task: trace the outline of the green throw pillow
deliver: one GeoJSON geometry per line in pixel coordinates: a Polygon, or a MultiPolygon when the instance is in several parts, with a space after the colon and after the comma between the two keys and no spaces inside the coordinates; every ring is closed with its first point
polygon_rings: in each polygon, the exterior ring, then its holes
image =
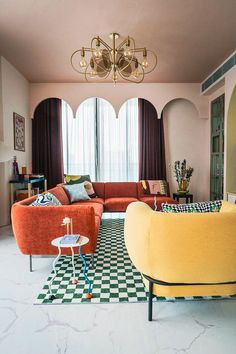
{"type": "Polygon", "coordinates": [[[69,175],[65,174],[64,176],[64,180],[65,184],[69,185],[81,183],[87,181],[91,182],[90,176],[88,175],[69,175]]]}

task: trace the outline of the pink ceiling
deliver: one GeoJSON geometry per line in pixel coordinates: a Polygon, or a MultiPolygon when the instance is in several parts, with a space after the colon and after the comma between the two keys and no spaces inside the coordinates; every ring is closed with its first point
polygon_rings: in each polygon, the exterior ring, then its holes
{"type": "Polygon", "coordinates": [[[0,54],[4,56],[14,65],[32,82],[84,82],[83,77],[72,70],[69,60],[73,51],[83,46],[89,46],[91,38],[95,35],[99,35],[107,41],[109,32],[119,32],[122,37],[129,35],[135,38],[137,46],[146,46],[156,52],[158,56],[158,65],[155,71],[146,77],[145,82],[200,82],[236,48],[236,0],[91,0],[87,1],[75,0],[0,0],[0,54]]]}

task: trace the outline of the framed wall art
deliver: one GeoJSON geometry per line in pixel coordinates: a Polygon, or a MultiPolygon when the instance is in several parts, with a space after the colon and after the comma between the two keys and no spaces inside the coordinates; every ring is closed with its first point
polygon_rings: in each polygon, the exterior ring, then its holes
{"type": "Polygon", "coordinates": [[[25,151],[25,118],[14,112],[13,114],[13,118],[14,136],[14,150],[21,151],[25,151]]]}

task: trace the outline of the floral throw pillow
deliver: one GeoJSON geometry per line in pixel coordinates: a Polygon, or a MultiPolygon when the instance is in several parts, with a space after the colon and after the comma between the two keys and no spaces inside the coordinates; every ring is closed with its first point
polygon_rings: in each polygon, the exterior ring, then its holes
{"type": "Polygon", "coordinates": [[[54,195],[49,192],[48,192],[44,194],[38,194],[36,200],[32,203],[29,205],[34,206],[54,206],[63,205],[60,202],[54,195]]]}
{"type": "Polygon", "coordinates": [[[94,190],[92,183],[88,181],[84,181],[83,183],[86,191],[89,197],[92,198],[96,198],[97,196],[94,190]]]}
{"type": "Polygon", "coordinates": [[[164,180],[140,180],[141,183],[143,191],[145,194],[154,195],[165,195],[165,197],[168,193],[168,191],[167,182],[164,180]]]}

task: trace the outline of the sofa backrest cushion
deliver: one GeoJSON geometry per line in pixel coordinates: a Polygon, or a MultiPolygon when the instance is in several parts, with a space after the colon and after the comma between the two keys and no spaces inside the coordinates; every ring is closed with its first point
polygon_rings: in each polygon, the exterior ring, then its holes
{"type": "Polygon", "coordinates": [[[49,192],[55,196],[60,202],[63,205],[68,205],[70,204],[70,200],[66,192],[62,186],[59,186],[55,187],[49,190],[49,192]]]}
{"type": "Polygon", "coordinates": [[[98,197],[104,199],[105,195],[104,190],[105,183],[103,182],[92,182],[93,188],[97,196],[98,197]]]}
{"type": "Polygon", "coordinates": [[[113,197],[132,197],[137,198],[137,183],[135,182],[109,182],[105,183],[105,199],[113,197]]]}
{"type": "Polygon", "coordinates": [[[226,213],[170,213],[154,212],[146,204],[139,202],[129,204],[127,210],[125,220],[125,243],[130,257],[134,265],[140,272],[148,275],[154,278],[169,282],[191,283],[196,282],[225,282],[234,280],[236,277],[236,239],[235,235],[236,223],[236,214],[232,212],[226,213]]]}

